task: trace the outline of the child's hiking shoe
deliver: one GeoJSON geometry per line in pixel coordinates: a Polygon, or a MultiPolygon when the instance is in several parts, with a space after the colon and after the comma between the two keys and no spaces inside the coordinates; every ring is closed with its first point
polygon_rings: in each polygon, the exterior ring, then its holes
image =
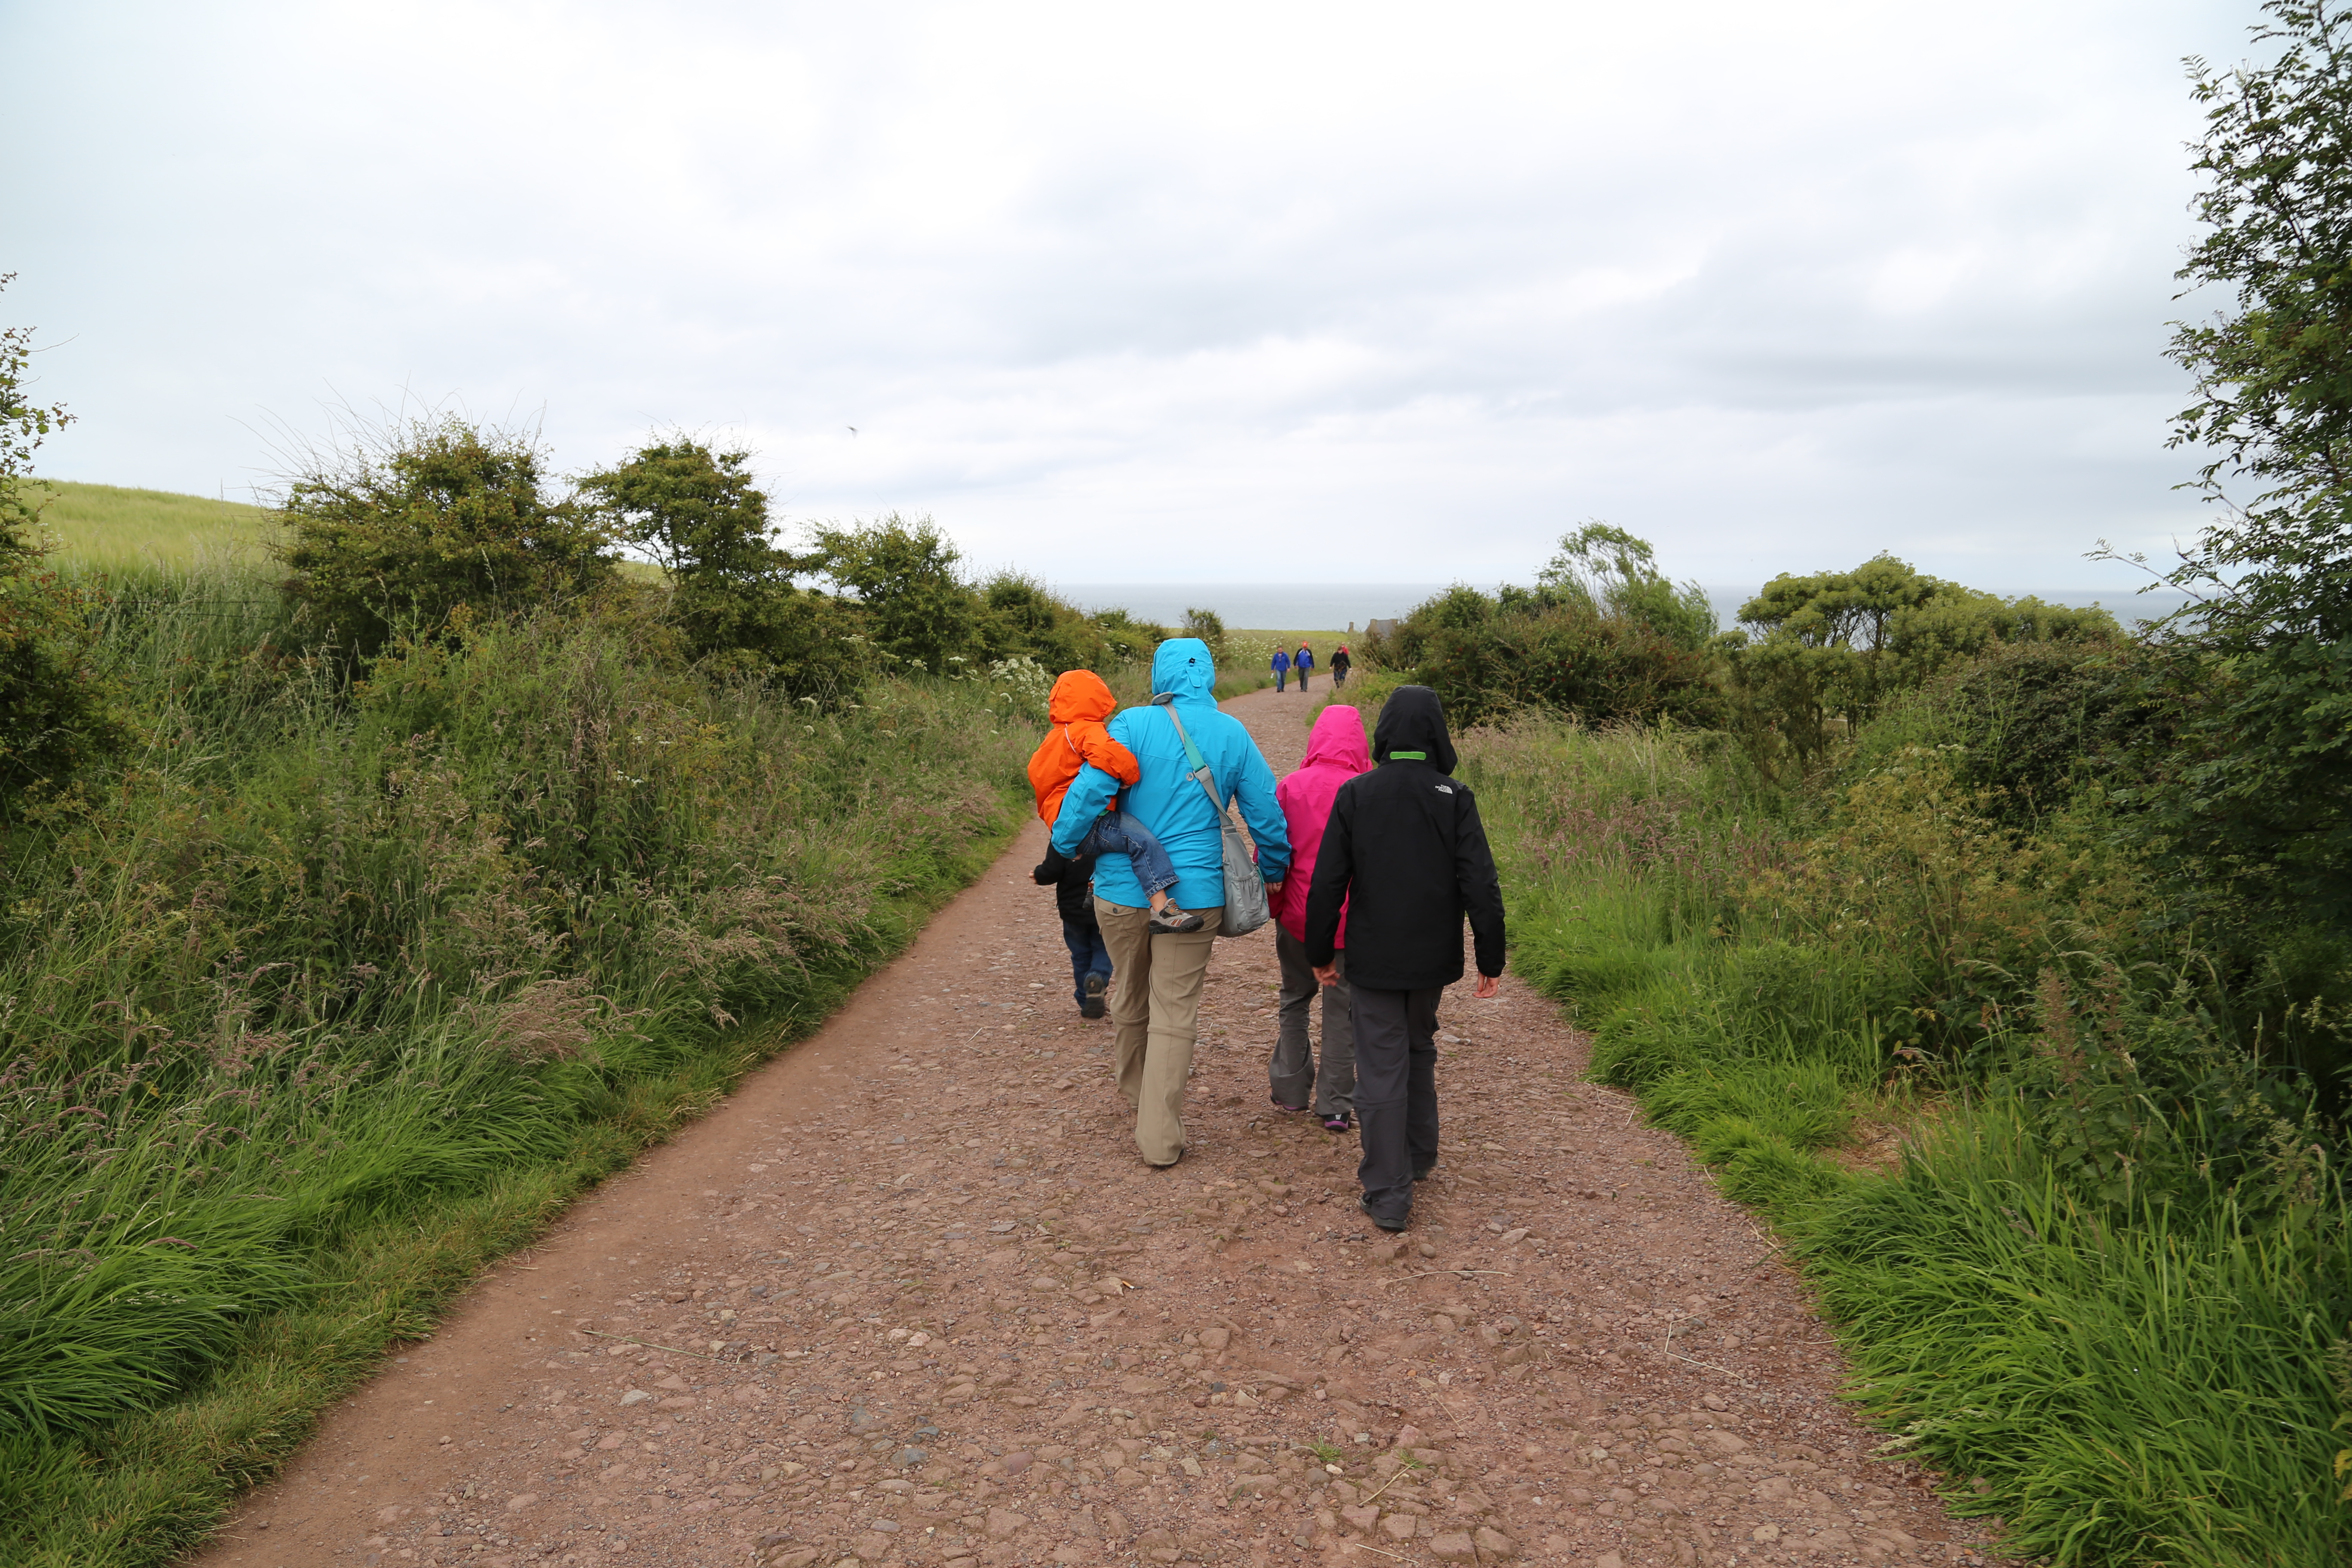
{"type": "Polygon", "coordinates": [[[1346,1133],[1351,1130],[1352,1123],[1349,1113],[1339,1112],[1322,1117],[1322,1126],[1328,1131],[1337,1134],[1346,1133]]]}
{"type": "Polygon", "coordinates": [[[1277,1110],[1293,1114],[1302,1113],[1308,1109],[1306,1105],[1292,1105],[1285,1103],[1276,1097],[1270,1097],[1270,1100],[1277,1110]]]}
{"type": "Polygon", "coordinates": [[[1088,973],[1084,980],[1084,994],[1079,1005],[1082,1017],[1089,1020],[1102,1018],[1107,1013],[1107,977],[1097,973],[1088,973]]]}
{"type": "Polygon", "coordinates": [[[1149,929],[1155,933],[1186,933],[1200,931],[1205,922],[1199,913],[1186,911],[1171,904],[1163,912],[1156,913],[1151,917],[1149,929]]]}
{"type": "Polygon", "coordinates": [[[1436,1162],[1433,1161],[1429,1163],[1413,1166],[1412,1179],[1416,1184],[1424,1180],[1435,1170],[1436,1162]]]}
{"type": "Polygon", "coordinates": [[[1376,1226],[1384,1232],[1400,1233],[1407,1228],[1407,1219],[1402,1217],[1391,1219],[1384,1217],[1372,1209],[1366,1198],[1359,1196],[1359,1208],[1367,1215],[1371,1218],[1376,1226]]]}

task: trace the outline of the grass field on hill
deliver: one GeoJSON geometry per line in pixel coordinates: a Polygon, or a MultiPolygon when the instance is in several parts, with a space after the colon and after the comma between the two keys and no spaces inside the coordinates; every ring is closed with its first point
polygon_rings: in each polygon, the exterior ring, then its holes
{"type": "Polygon", "coordinates": [[[276,524],[269,510],[249,504],[170,492],[94,484],[51,480],[31,488],[49,498],[41,520],[60,563],[115,570],[163,567],[184,570],[205,564],[244,564],[260,562],[276,524]]]}

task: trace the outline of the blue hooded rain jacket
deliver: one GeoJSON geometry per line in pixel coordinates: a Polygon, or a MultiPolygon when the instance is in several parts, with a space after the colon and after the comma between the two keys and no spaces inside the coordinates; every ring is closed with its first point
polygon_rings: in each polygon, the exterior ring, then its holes
{"type": "MultiPolygon", "coordinates": [[[[1133,752],[1140,766],[1140,780],[1128,790],[1124,807],[1156,834],[1180,878],[1170,895],[1183,909],[1205,910],[1223,906],[1223,839],[1217,814],[1192,774],[1173,721],[1159,706],[1129,707],[1108,721],[1108,734],[1133,752]]],[[[1211,768],[1221,801],[1235,802],[1255,847],[1261,873],[1270,881],[1283,879],[1291,860],[1286,819],[1276,799],[1275,775],[1241,721],[1219,710],[1212,695],[1217,673],[1206,643],[1189,637],[1165,640],[1155,652],[1151,677],[1154,693],[1171,693],[1185,729],[1211,768]]],[[[1073,853],[1121,786],[1117,779],[1089,764],[1081,769],[1069,789],[1053,830],[1053,845],[1066,857],[1073,853]]],[[[1126,856],[1108,855],[1095,862],[1096,894],[1110,903],[1142,909],[1149,901],[1126,856]]]]}

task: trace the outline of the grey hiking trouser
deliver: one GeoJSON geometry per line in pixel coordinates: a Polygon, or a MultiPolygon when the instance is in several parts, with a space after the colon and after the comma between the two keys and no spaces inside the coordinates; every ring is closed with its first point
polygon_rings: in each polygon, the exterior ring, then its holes
{"type": "Polygon", "coordinates": [[[1303,943],[1277,925],[1276,948],[1281,977],[1277,1039],[1269,1061],[1269,1089],[1275,1103],[1288,1107],[1309,1106],[1318,1118],[1352,1114],[1356,1079],[1353,1024],[1349,989],[1346,980],[1344,949],[1334,955],[1339,979],[1328,988],[1318,985],[1303,943]],[[1309,1037],[1309,1015],[1318,992],[1322,1000],[1320,1065],[1309,1037]]]}
{"type": "Polygon", "coordinates": [[[1412,1203],[1412,1171],[1434,1165],[1438,1152],[1439,1121],[1434,1078],[1436,1015],[1443,988],[1394,991],[1356,986],[1351,989],[1356,1037],[1358,1083],[1355,1100],[1361,1149],[1359,1176],[1367,1205],[1378,1220],[1400,1224],[1408,1217],[1412,1203]]]}

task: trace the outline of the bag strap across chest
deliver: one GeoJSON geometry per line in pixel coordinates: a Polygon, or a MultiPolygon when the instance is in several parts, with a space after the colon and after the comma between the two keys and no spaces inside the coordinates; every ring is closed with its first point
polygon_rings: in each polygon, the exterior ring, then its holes
{"type": "Polygon", "coordinates": [[[1225,808],[1219,796],[1213,770],[1201,752],[1190,737],[1174,706],[1173,694],[1164,693],[1152,697],[1153,705],[1161,707],[1170,716],[1183,749],[1192,775],[1206,793],[1215,811],[1222,816],[1225,808]]]}

